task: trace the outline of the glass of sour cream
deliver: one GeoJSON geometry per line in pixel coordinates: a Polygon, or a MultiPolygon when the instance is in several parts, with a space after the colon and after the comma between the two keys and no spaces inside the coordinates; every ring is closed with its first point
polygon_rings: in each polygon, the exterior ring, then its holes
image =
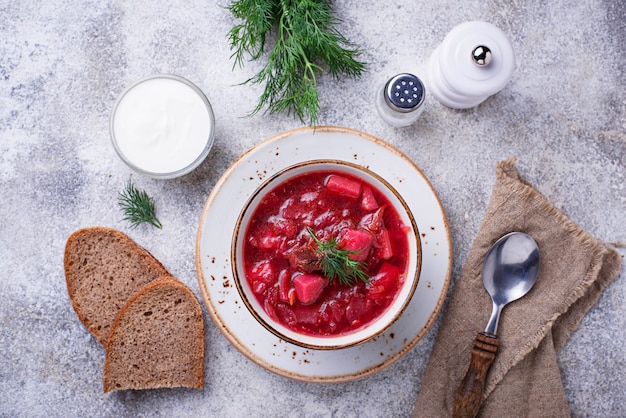
{"type": "Polygon", "coordinates": [[[202,163],[208,154],[214,142],[215,125],[213,112],[210,103],[202,91],[190,81],[176,75],[153,75],[137,81],[123,92],[118,99],[113,109],[110,120],[110,132],[113,145],[117,153],[126,164],[135,171],[153,178],[168,179],[179,177],[189,173],[202,163]]]}

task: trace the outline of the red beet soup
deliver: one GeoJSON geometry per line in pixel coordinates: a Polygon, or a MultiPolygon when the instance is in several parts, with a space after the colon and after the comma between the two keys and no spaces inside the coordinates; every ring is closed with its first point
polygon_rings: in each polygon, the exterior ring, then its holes
{"type": "Polygon", "coordinates": [[[398,213],[383,193],[364,180],[343,172],[323,170],[298,175],[278,185],[261,199],[247,226],[243,243],[243,264],[246,278],[256,298],[269,316],[293,331],[310,336],[337,336],[351,333],[370,323],[384,313],[394,300],[406,279],[408,264],[408,226],[404,225],[398,213]],[[324,263],[323,247],[329,245],[337,250],[363,273],[363,277],[350,276],[348,282],[337,277],[329,279],[324,263]]]}

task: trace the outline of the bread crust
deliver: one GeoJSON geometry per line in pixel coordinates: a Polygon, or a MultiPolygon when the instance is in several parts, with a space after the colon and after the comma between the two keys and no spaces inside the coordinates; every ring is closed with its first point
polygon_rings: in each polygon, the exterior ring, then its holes
{"type": "Polygon", "coordinates": [[[104,392],[128,389],[149,389],[171,387],[203,388],[204,354],[204,323],[202,309],[198,300],[191,290],[176,278],[168,275],[146,284],[128,300],[115,317],[106,345],[106,355],[104,369],[104,392]]]}
{"type": "Polygon", "coordinates": [[[144,285],[162,276],[170,274],[164,266],[150,253],[122,232],[106,227],[95,226],[81,229],[73,233],[67,240],[64,255],[64,265],[67,287],[71,303],[79,319],[93,336],[104,346],[111,326],[117,313],[130,297],[144,285]]]}

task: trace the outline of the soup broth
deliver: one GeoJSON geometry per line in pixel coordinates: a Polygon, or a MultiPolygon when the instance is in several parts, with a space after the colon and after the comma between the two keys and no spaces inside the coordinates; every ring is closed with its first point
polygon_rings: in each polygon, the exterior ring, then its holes
{"type": "Polygon", "coordinates": [[[353,332],[369,324],[385,312],[399,292],[406,278],[408,262],[408,227],[404,225],[398,213],[383,193],[367,182],[344,172],[318,171],[296,176],[279,185],[263,197],[251,218],[245,233],[243,256],[245,277],[259,302],[269,316],[293,331],[312,336],[334,336],[353,332]],[[322,243],[335,242],[338,249],[346,251],[351,259],[359,263],[366,274],[366,280],[354,279],[350,285],[325,276],[319,246],[312,234],[322,243]]]}

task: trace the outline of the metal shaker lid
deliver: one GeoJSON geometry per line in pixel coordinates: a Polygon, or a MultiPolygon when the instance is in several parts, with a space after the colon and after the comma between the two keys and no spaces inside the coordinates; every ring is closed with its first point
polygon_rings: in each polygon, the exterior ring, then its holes
{"type": "Polygon", "coordinates": [[[424,101],[425,95],[424,85],[419,78],[412,74],[406,73],[401,73],[389,79],[384,88],[384,96],[386,104],[393,110],[403,113],[408,113],[420,107],[424,101]]]}

